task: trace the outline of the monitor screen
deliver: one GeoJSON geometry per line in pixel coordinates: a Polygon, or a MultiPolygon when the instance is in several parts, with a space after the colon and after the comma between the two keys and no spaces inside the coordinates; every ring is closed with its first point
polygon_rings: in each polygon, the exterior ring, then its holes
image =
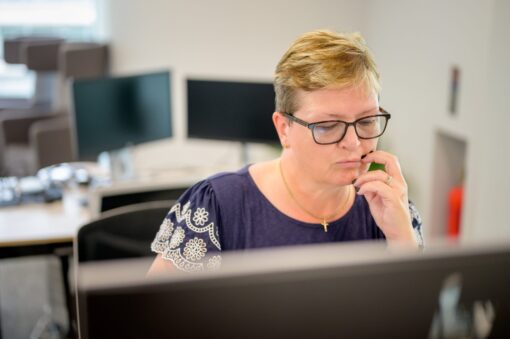
{"type": "Polygon", "coordinates": [[[277,143],[278,139],[272,120],[272,114],[275,108],[275,95],[272,83],[237,82],[187,79],[188,137],[248,142],[277,143]]]}
{"type": "Polygon", "coordinates": [[[72,86],[74,113],[75,135],[78,156],[79,160],[96,160],[98,154],[104,151],[116,150],[127,146],[160,139],[172,137],[170,91],[170,72],[163,72],[117,77],[110,77],[75,81],[72,86]]]}
{"type": "Polygon", "coordinates": [[[462,335],[450,336],[448,330],[473,332],[473,316],[478,316],[477,325],[480,331],[491,331],[491,337],[498,338],[510,330],[510,294],[508,288],[510,281],[510,243],[500,245],[474,246],[426,248],[425,252],[389,251],[379,244],[338,244],[224,253],[220,271],[186,274],[171,271],[168,276],[144,277],[150,262],[139,262],[138,266],[131,261],[78,267],[78,295],[80,339],[118,337],[125,338],[209,337],[214,338],[426,338],[435,332],[437,338],[462,337],[462,335]]]}

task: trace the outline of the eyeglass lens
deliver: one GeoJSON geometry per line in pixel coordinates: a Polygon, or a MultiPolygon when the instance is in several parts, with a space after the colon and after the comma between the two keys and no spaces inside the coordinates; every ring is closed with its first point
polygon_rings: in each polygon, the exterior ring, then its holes
{"type": "MultiPolygon", "coordinates": [[[[338,122],[335,121],[331,122],[325,122],[314,125],[312,130],[315,141],[319,143],[335,143],[340,141],[345,135],[348,124],[343,122],[338,122]]],[[[387,122],[387,117],[380,115],[382,116],[373,116],[364,118],[359,120],[354,123],[354,127],[358,136],[358,137],[366,139],[375,138],[379,136],[383,133],[387,122]]]]}

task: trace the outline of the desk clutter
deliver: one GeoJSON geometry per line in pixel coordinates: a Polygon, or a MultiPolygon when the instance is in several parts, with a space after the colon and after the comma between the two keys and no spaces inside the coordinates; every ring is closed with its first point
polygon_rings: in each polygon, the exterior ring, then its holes
{"type": "Polygon", "coordinates": [[[37,177],[33,176],[19,178],[15,177],[6,177],[0,178],[0,207],[16,205],[26,203],[34,203],[49,202],[61,199],[62,197],[62,188],[52,184],[48,185],[44,183],[37,177]]]}
{"type": "Polygon", "coordinates": [[[21,205],[27,203],[46,203],[62,199],[64,190],[76,186],[87,186],[94,182],[99,182],[107,180],[107,176],[93,163],[63,163],[44,168],[38,171],[36,176],[16,177],[12,176],[6,177],[0,177],[0,207],[5,206],[21,205]]]}

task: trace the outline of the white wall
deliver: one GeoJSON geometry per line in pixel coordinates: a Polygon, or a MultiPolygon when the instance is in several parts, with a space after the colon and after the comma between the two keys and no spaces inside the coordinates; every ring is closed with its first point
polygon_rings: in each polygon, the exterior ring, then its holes
{"type": "MultiPolygon", "coordinates": [[[[132,0],[110,0],[106,11],[111,20],[107,28],[112,43],[112,64],[114,73],[128,73],[165,68],[173,69],[173,95],[174,123],[177,142],[183,142],[185,137],[184,96],[184,80],[187,75],[210,77],[270,80],[279,57],[298,34],[317,28],[328,28],[341,31],[362,31],[375,55],[383,78],[382,105],[395,115],[382,144],[399,156],[410,187],[410,195],[419,207],[428,227],[425,235],[441,234],[444,227],[438,220],[444,220],[444,212],[433,206],[439,195],[436,173],[441,171],[437,153],[442,147],[435,138],[438,131],[457,139],[466,146],[462,158],[466,165],[466,198],[463,228],[467,237],[478,235],[493,227],[488,233],[510,235],[502,212],[509,180],[505,177],[510,160],[504,156],[509,143],[507,139],[508,114],[503,102],[508,91],[509,15],[508,2],[504,0],[459,0],[439,1],[397,0],[289,1],[285,0],[252,2],[222,0],[207,2],[152,0],[143,2],[132,0]],[[448,98],[450,71],[453,64],[461,68],[460,94],[457,115],[453,117],[448,114],[448,98]]],[[[190,159],[210,156],[216,152],[198,152],[205,145],[228,152],[236,153],[236,146],[209,142],[196,144],[190,159]]],[[[145,151],[146,159],[160,161],[169,149],[166,142],[145,151]]]]}
{"type": "Polygon", "coordinates": [[[472,200],[466,211],[466,217],[473,221],[467,225],[466,233],[467,237],[479,239],[484,238],[493,239],[510,238],[510,224],[506,213],[509,208],[510,176],[510,159],[508,155],[510,148],[510,109],[508,103],[510,96],[510,2],[506,0],[496,0],[492,9],[493,17],[489,39],[490,44],[488,62],[487,106],[482,108],[477,114],[477,118],[485,122],[480,124],[480,140],[477,150],[477,157],[474,161],[478,171],[473,192],[476,198],[472,200]]]}
{"type": "Polygon", "coordinates": [[[399,156],[411,187],[411,194],[418,204],[428,223],[428,236],[443,234],[446,221],[445,193],[449,187],[442,187],[449,174],[445,174],[447,167],[459,161],[444,158],[450,151],[451,141],[443,143],[437,132],[465,145],[465,206],[462,218],[463,235],[465,239],[478,238],[483,234],[487,237],[510,236],[510,229],[503,215],[509,180],[506,173],[510,163],[510,158],[502,156],[510,144],[507,137],[509,124],[508,108],[503,105],[509,90],[509,28],[510,14],[508,1],[451,0],[447,1],[417,1],[397,0],[393,1],[371,0],[367,2],[368,14],[365,35],[375,54],[383,76],[383,91],[382,102],[387,109],[393,111],[396,119],[392,121],[392,132],[386,141],[399,156]],[[457,115],[452,117],[448,110],[450,72],[453,64],[461,68],[460,94],[457,115]],[[439,162],[450,160],[447,164],[439,162]]]}
{"type": "MultiPolygon", "coordinates": [[[[155,143],[136,153],[137,162],[147,166],[169,160],[177,146],[181,155],[179,161],[188,164],[199,161],[214,163],[225,162],[224,151],[229,152],[237,167],[241,156],[239,143],[185,141],[186,123],[185,119],[184,82],[187,76],[271,81],[274,69],[279,59],[290,43],[303,32],[319,28],[329,28],[335,30],[359,30],[363,12],[363,2],[321,0],[315,1],[265,0],[252,2],[229,0],[205,1],[179,1],[156,0],[147,1],[129,0],[109,0],[103,9],[106,19],[105,32],[111,43],[113,74],[123,74],[171,68],[173,78],[172,105],[173,109],[174,137],[172,141],[155,143]]],[[[249,154],[251,162],[275,156],[275,150],[251,144],[249,154]]]]}
{"type": "Polygon", "coordinates": [[[277,62],[292,40],[305,31],[324,27],[339,30],[349,30],[358,29],[362,14],[362,5],[355,1],[278,1],[266,0],[249,2],[230,0],[204,1],[178,1],[156,0],[147,1],[127,0],[110,0],[111,36],[113,57],[112,64],[114,73],[134,72],[162,68],[172,68],[174,75],[174,108],[177,113],[177,138],[184,138],[183,103],[183,84],[185,77],[190,75],[210,77],[272,80],[272,75],[277,62]]]}

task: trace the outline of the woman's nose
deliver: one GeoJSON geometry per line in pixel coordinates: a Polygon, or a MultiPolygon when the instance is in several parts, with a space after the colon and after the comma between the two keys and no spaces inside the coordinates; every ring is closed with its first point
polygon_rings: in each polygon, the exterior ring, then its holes
{"type": "Polygon", "coordinates": [[[340,142],[341,145],[348,149],[353,149],[359,146],[360,144],[360,140],[357,135],[355,128],[353,125],[351,125],[347,127],[346,133],[344,137],[340,142]]]}

